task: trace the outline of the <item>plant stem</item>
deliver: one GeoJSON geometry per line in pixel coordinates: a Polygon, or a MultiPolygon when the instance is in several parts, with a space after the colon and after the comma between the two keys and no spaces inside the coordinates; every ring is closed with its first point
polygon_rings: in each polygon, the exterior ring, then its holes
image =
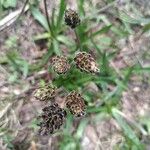
{"type": "Polygon", "coordinates": [[[81,45],[80,39],[75,29],[74,28],[74,31],[76,38],[77,47],[79,47],[81,52],[82,48],[81,50],[81,45]]]}
{"type": "Polygon", "coordinates": [[[44,0],[44,6],[46,17],[46,18],[48,24],[49,30],[51,34],[51,36],[53,36],[53,32],[51,28],[51,24],[50,24],[48,11],[47,6],[47,2],[48,1],[44,0]]]}
{"type": "Polygon", "coordinates": [[[18,17],[17,20],[20,18],[23,13],[25,9],[27,4],[28,4],[29,0],[26,0],[21,11],[21,12],[18,17]]]}

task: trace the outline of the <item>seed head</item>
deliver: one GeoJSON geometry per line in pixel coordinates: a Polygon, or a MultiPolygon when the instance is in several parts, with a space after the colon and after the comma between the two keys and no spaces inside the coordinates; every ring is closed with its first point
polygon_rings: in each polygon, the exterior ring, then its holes
{"type": "Polygon", "coordinates": [[[86,114],[85,109],[85,104],[84,99],[80,94],[75,91],[72,91],[66,98],[66,106],[70,111],[74,116],[75,114],[75,117],[80,117],[85,115],[86,114]]]}
{"type": "Polygon", "coordinates": [[[39,88],[35,90],[34,95],[35,98],[41,101],[45,101],[49,100],[54,97],[55,97],[56,91],[57,88],[53,85],[51,84],[47,84],[47,85],[40,87],[39,88]]]}
{"type": "Polygon", "coordinates": [[[66,57],[64,56],[54,56],[52,59],[52,66],[55,72],[57,72],[59,74],[64,74],[70,69],[70,65],[66,57]]]}
{"type": "Polygon", "coordinates": [[[54,103],[54,104],[47,106],[43,108],[43,112],[40,117],[41,117],[41,121],[39,125],[40,125],[39,133],[42,135],[45,135],[52,134],[56,131],[60,129],[63,124],[64,124],[66,117],[67,114],[65,110],[59,107],[57,103],[54,103]]]}
{"type": "Polygon", "coordinates": [[[70,26],[72,29],[76,27],[80,24],[80,20],[79,16],[77,12],[71,9],[69,9],[65,11],[65,21],[66,25],[70,26]]]}
{"type": "Polygon", "coordinates": [[[94,73],[98,73],[99,71],[98,65],[97,65],[95,60],[94,59],[91,55],[91,54],[84,52],[81,52],[77,53],[74,59],[75,63],[76,63],[76,67],[80,69],[82,71],[94,73]]]}

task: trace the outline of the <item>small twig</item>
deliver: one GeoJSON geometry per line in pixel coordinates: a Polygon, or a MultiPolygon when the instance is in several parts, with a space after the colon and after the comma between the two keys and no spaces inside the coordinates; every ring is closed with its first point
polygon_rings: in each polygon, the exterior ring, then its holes
{"type": "Polygon", "coordinates": [[[17,18],[17,21],[19,19],[24,12],[27,5],[29,1],[30,0],[26,0],[22,9],[21,12],[17,18]]]}
{"type": "Polygon", "coordinates": [[[27,7],[26,7],[28,3],[29,0],[26,0],[22,9],[19,10],[14,12],[11,14],[10,14],[3,19],[1,20],[0,25],[0,32],[1,32],[9,27],[10,27],[10,24],[11,26],[14,22],[15,24],[15,21],[19,19],[24,12],[29,8],[27,7]]]}

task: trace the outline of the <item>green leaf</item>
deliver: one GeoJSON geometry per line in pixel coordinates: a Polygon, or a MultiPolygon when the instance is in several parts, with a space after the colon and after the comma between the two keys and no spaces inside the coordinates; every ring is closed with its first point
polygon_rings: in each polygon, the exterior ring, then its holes
{"type": "Polygon", "coordinates": [[[75,42],[74,44],[74,40],[73,42],[69,37],[63,35],[59,35],[58,37],[57,35],[57,39],[60,43],[61,42],[66,45],[69,46],[74,46],[75,42]]]}
{"type": "Polygon", "coordinates": [[[31,12],[34,18],[43,26],[45,30],[49,31],[49,27],[45,16],[41,13],[39,9],[35,7],[31,7],[31,12]]]}
{"type": "Polygon", "coordinates": [[[85,119],[83,120],[82,121],[79,126],[75,135],[75,138],[79,140],[82,136],[85,128],[88,122],[89,121],[85,119]]]}
{"type": "Polygon", "coordinates": [[[102,75],[108,76],[108,75],[110,72],[109,61],[106,53],[105,51],[102,55],[102,59],[101,72],[102,75]]]}
{"type": "Polygon", "coordinates": [[[143,28],[143,33],[144,33],[150,30],[150,23],[146,24],[143,28]]]}
{"type": "Polygon", "coordinates": [[[112,25],[108,25],[110,26],[105,26],[99,30],[93,33],[92,35],[93,37],[97,35],[102,34],[107,32],[111,29],[112,25]]]}
{"type": "Polygon", "coordinates": [[[87,113],[98,113],[107,112],[107,111],[106,107],[94,107],[96,106],[92,107],[94,106],[89,106],[87,110],[87,113]]]}
{"type": "Polygon", "coordinates": [[[55,35],[56,29],[56,24],[55,20],[56,22],[55,15],[55,9],[53,7],[52,11],[51,22],[51,33],[52,31],[54,36],[55,35]]]}
{"type": "Polygon", "coordinates": [[[84,4],[85,0],[79,0],[78,2],[77,0],[78,6],[78,10],[80,14],[80,15],[82,18],[85,14],[84,8],[84,4]]]}
{"type": "Polygon", "coordinates": [[[6,8],[12,7],[16,7],[17,4],[17,0],[4,0],[2,3],[2,5],[6,8]]]}
{"type": "Polygon", "coordinates": [[[59,42],[58,41],[54,39],[52,45],[53,43],[53,51],[56,53],[54,54],[61,55],[61,50],[59,48],[59,42]]]}
{"type": "Polygon", "coordinates": [[[65,0],[61,0],[59,10],[59,14],[57,18],[57,29],[60,29],[60,27],[62,24],[62,23],[64,12],[66,8],[66,4],[65,0]]]}
{"type": "Polygon", "coordinates": [[[142,147],[138,137],[137,137],[135,133],[132,129],[123,118],[119,113],[119,112],[120,111],[115,108],[112,109],[112,114],[114,118],[115,118],[119,125],[123,130],[124,133],[127,138],[128,136],[128,140],[129,138],[136,146],[137,148],[138,146],[138,150],[142,150],[142,147]]]}
{"type": "Polygon", "coordinates": [[[50,57],[53,53],[53,45],[51,45],[48,50],[46,54],[44,55],[42,59],[41,63],[40,67],[41,66],[45,65],[48,61],[50,57]]]}
{"type": "Polygon", "coordinates": [[[119,14],[119,18],[125,22],[127,22],[133,24],[140,24],[140,21],[135,18],[132,17],[127,14],[126,12],[120,11],[119,14]]]}

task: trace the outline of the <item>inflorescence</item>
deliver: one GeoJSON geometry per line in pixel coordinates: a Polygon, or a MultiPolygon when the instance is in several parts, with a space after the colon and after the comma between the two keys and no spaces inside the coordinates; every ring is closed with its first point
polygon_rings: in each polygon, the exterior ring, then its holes
{"type": "MultiPolygon", "coordinates": [[[[86,115],[86,109],[85,100],[79,92],[72,90],[65,98],[65,108],[60,108],[58,104],[56,102],[52,102],[52,100],[50,105],[46,106],[42,109],[42,114],[39,116],[41,121],[40,122],[39,127],[40,125],[39,133],[42,135],[46,135],[53,134],[53,133],[61,128],[65,122],[67,115],[67,113],[65,109],[68,109],[73,116],[78,117],[82,117],[86,115]]],[[[74,59],[72,60],[76,67],[78,69],[82,72],[90,73],[95,74],[100,72],[98,71],[100,71],[96,62],[92,55],[86,52],[80,51],[76,53],[74,59]]],[[[57,87],[50,83],[49,85],[49,83],[44,86],[37,88],[34,93],[34,97],[38,100],[43,101],[48,101],[52,99],[55,100],[55,98],[57,91],[57,87]]],[[[70,64],[67,57],[65,56],[53,56],[51,60],[51,65],[54,71],[58,74],[64,74],[70,70],[72,62],[70,64]]],[[[70,26],[73,29],[77,27],[80,23],[81,21],[77,12],[73,10],[69,9],[65,11],[65,16],[64,18],[66,25],[70,26]]]]}
{"type": "Polygon", "coordinates": [[[65,19],[64,17],[66,25],[70,26],[72,29],[76,28],[80,23],[81,21],[77,12],[71,9],[69,9],[65,11],[65,19]]]}
{"type": "Polygon", "coordinates": [[[67,114],[65,110],[59,107],[57,103],[53,103],[55,104],[52,104],[43,108],[42,110],[43,112],[41,115],[42,120],[39,125],[40,126],[39,133],[42,135],[47,135],[52,134],[56,131],[60,129],[63,124],[64,124],[66,117],[67,114]]]}

